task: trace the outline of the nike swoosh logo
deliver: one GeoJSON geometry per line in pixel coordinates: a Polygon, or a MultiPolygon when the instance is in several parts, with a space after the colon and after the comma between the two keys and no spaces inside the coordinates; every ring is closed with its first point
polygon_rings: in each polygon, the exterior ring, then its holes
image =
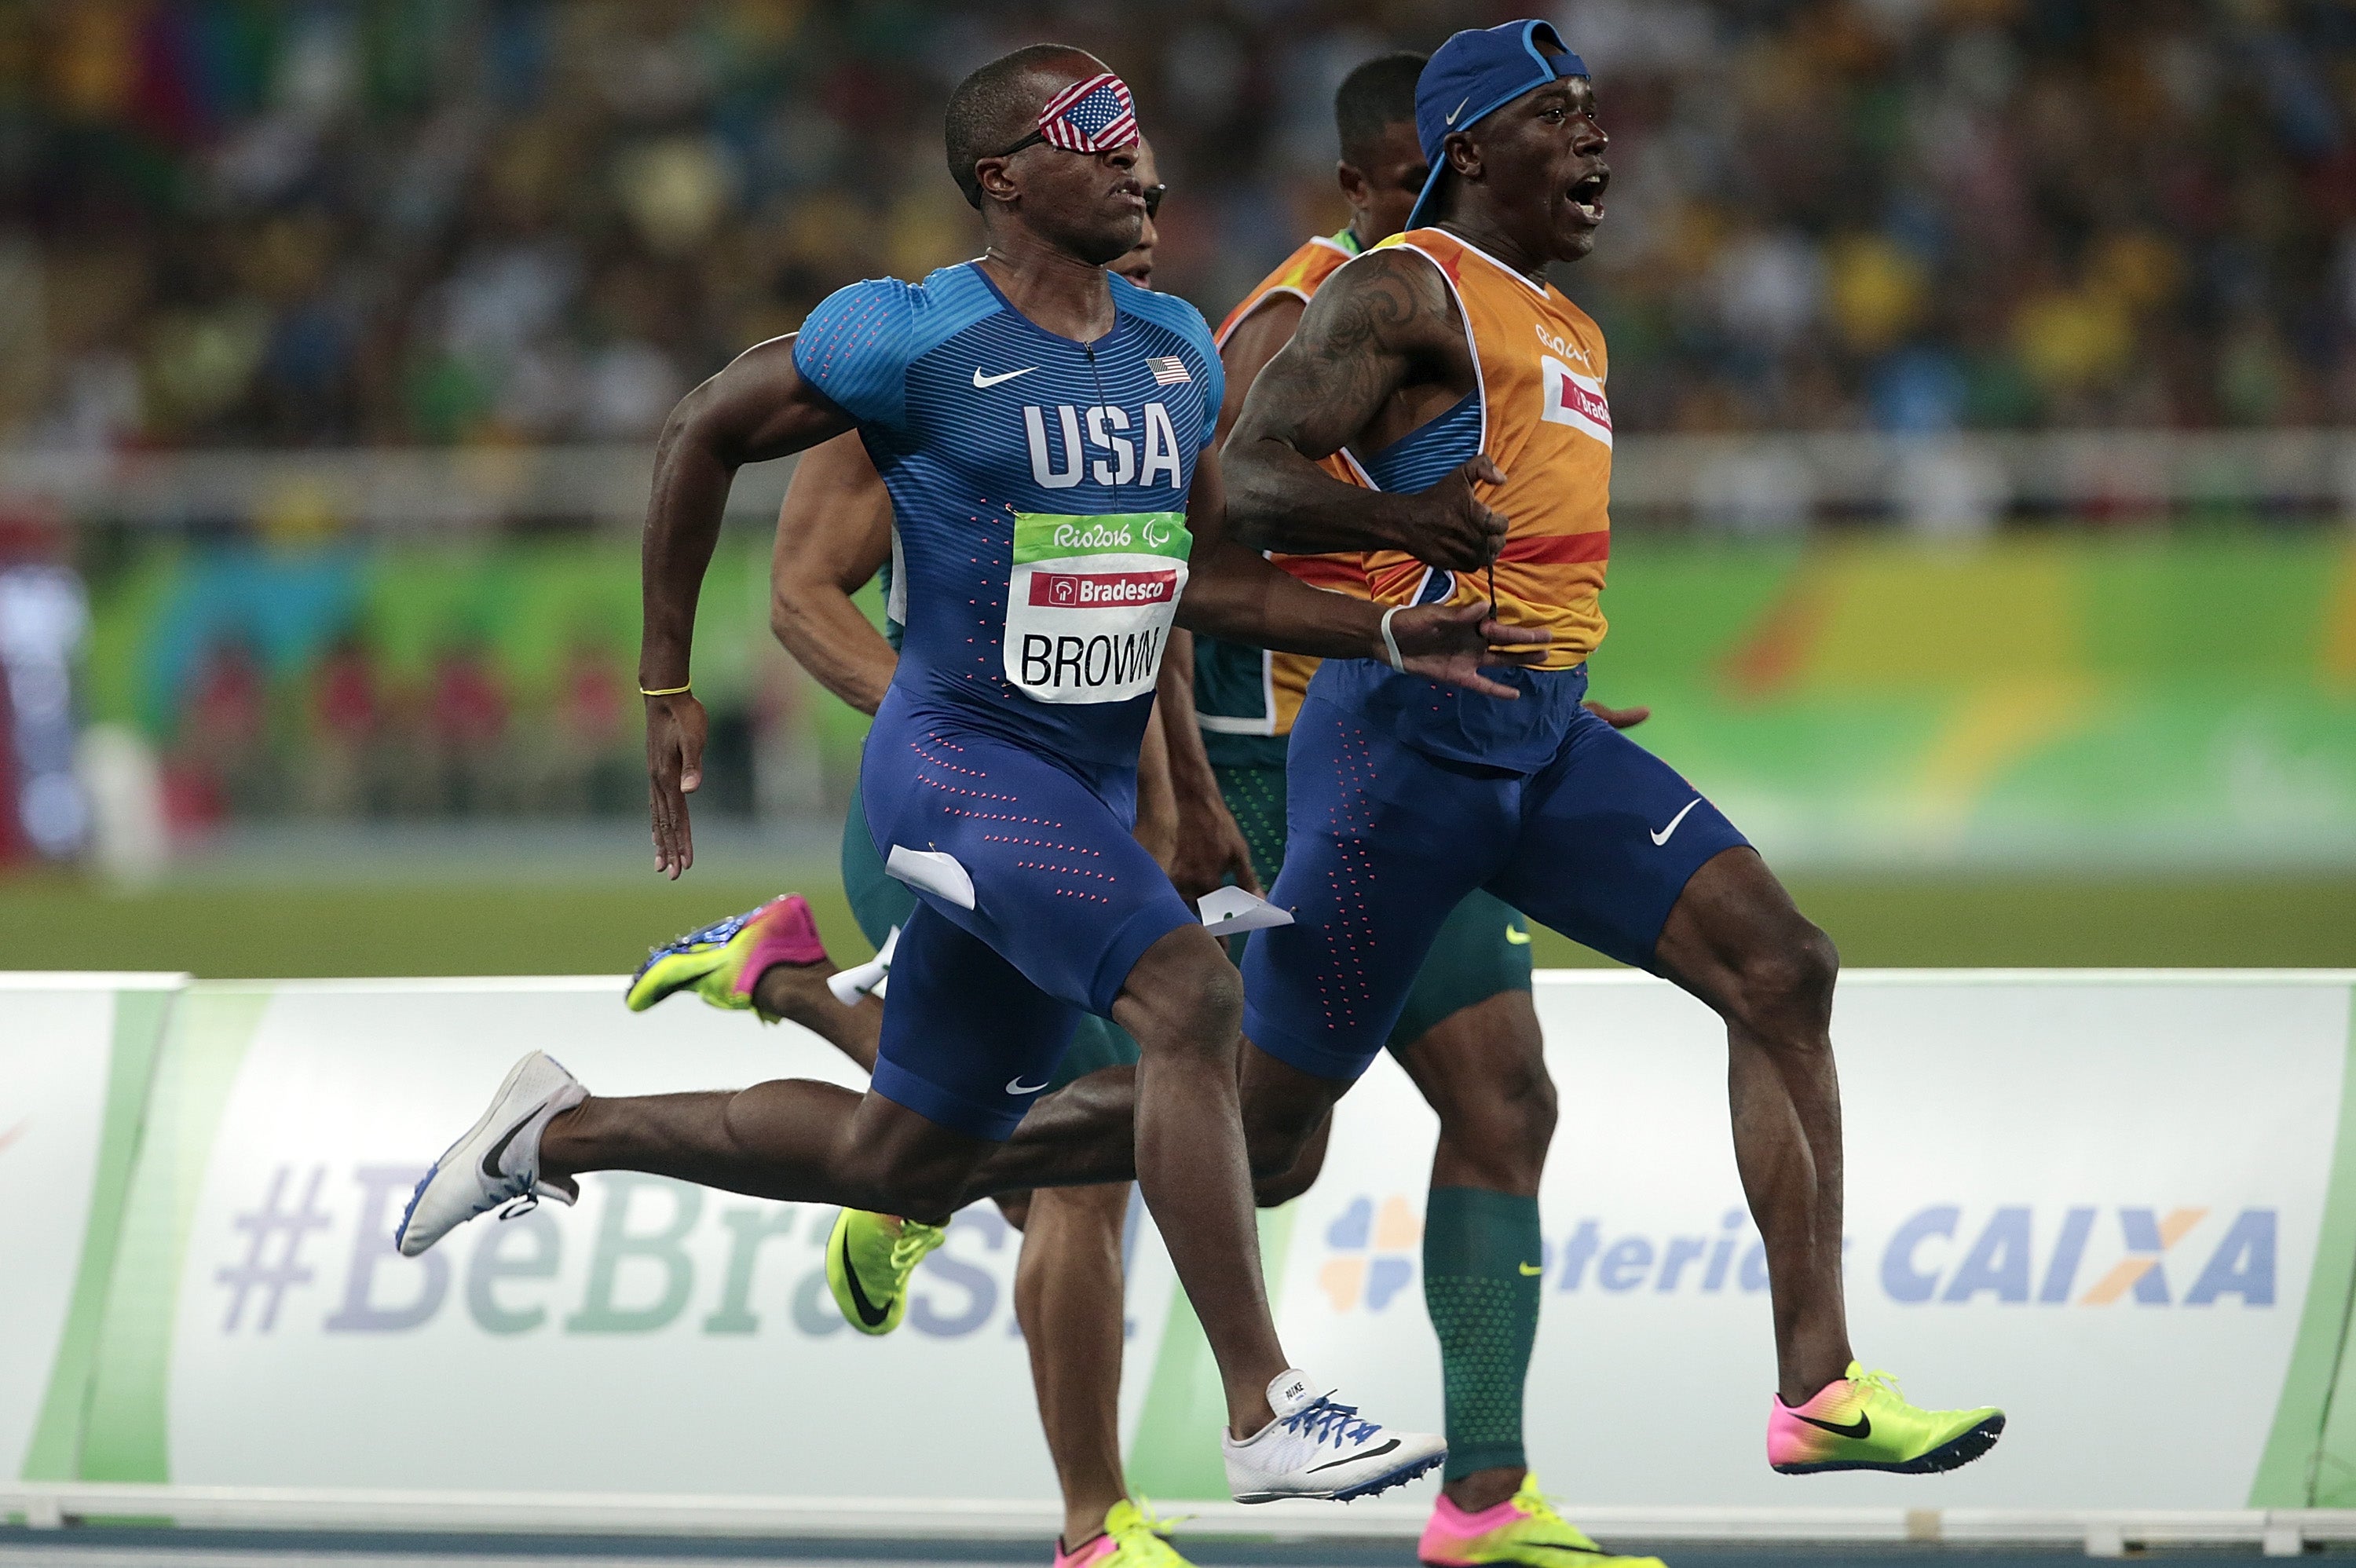
{"type": "Polygon", "coordinates": [[[1038,367],[1030,367],[994,375],[986,375],[977,367],[973,371],[972,383],[977,389],[984,389],[1001,383],[1032,372],[1038,367]]]}
{"type": "Polygon", "coordinates": [[[1514,1542],[1515,1550],[1533,1548],[1561,1551],[1578,1557],[1600,1558],[1609,1555],[1605,1549],[1599,1547],[1581,1547],[1561,1542],[1538,1541],[1524,1540],[1514,1542]]]}
{"type": "Polygon", "coordinates": [[[1005,1092],[1011,1095],[1025,1095],[1036,1093],[1045,1089],[1049,1081],[1044,1080],[1037,1084],[1027,1085],[1023,1083],[1019,1075],[1009,1080],[1005,1087],[1005,1092]]]}
{"type": "Polygon", "coordinates": [[[1700,797],[1697,796],[1694,800],[1689,802],[1671,821],[1665,827],[1650,835],[1652,842],[1657,847],[1664,846],[1693,808],[1700,803],[1700,797]]]}
{"type": "Polygon", "coordinates": [[[1863,1440],[1869,1436],[1871,1430],[1869,1416],[1861,1413],[1856,1423],[1846,1424],[1837,1424],[1804,1415],[1794,1412],[1796,1418],[1805,1423],[1841,1436],[1856,1440],[1863,1440]]]}
{"type": "Polygon", "coordinates": [[[838,1247],[842,1271],[849,1286],[854,1307],[863,1323],[870,1328],[881,1326],[888,1316],[888,1309],[876,1308],[866,1296],[848,1254],[848,1230],[841,1232],[838,1247]]]}
{"type": "Polygon", "coordinates": [[[495,1181],[500,1179],[503,1175],[498,1163],[507,1147],[538,1113],[537,1108],[509,1128],[487,1152],[480,1166],[485,1176],[495,1181]]]}
{"type": "Polygon", "coordinates": [[[1444,123],[1452,125],[1469,102],[1469,96],[1461,101],[1454,111],[1444,117],[1444,123]]]}
{"type": "Polygon", "coordinates": [[[1534,1264],[1526,1263],[1521,1263],[1517,1264],[1520,1274],[1525,1276],[1534,1277],[1543,1275],[1543,1264],[1534,1264]]]}
{"type": "Polygon", "coordinates": [[[1378,1447],[1312,1467],[1306,1473],[1312,1473],[1342,1465],[1376,1457],[1399,1447],[1399,1439],[1394,1438],[1378,1447]]]}
{"type": "Polygon", "coordinates": [[[1509,922],[1505,928],[1505,935],[1507,944],[1516,945],[1526,945],[1532,944],[1532,936],[1526,930],[1518,929],[1509,922]]]}

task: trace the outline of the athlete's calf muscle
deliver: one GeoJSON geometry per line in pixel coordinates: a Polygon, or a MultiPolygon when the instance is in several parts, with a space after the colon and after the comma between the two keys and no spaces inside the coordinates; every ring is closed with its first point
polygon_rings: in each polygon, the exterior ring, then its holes
{"type": "Polygon", "coordinates": [[[1557,1120],[1557,1091],[1544,1061],[1544,1040],[1528,990],[1504,991],[1449,1015],[1398,1053],[1401,1064],[1440,1119],[1441,1134],[1434,1166],[1434,1186],[1468,1186],[1535,1197],[1557,1120]]]}

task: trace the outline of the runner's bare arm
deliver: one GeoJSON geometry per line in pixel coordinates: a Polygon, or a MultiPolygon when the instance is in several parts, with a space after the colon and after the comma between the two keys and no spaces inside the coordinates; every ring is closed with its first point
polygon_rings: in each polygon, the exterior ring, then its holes
{"type": "Polygon", "coordinates": [[[1312,298],[1289,344],[1270,359],[1251,385],[1225,450],[1233,477],[1229,503],[1236,539],[1255,548],[1298,552],[1402,549],[1436,566],[1467,571],[1489,564],[1502,547],[1505,519],[1472,497],[1473,482],[1497,483],[1504,475],[1484,457],[1476,457],[1442,483],[1417,496],[1389,495],[1344,483],[1316,465],[1364,433],[1394,395],[1409,385],[1465,379],[1469,354],[1452,300],[1431,263],[1409,251],[1375,251],[1334,273],[1312,298]]]}
{"type": "Polygon", "coordinates": [[[1172,731],[1168,715],[1157,700],[1150,717],[1141,745],[1138,771],[1136,819],[1132,834],[1167,874],[1172,869],[1180,827],[1170,763],[1169,737],[1172,731]]]}
{"type": "Polygon", "coordinates": [[[893,515],[890,497],[855,432],[830,439],[802,454],[781,507],[773,555],[771,627],[779,643],[815,679],[847,704],[873,716],[898,664],[895,651],[851,597],[890,560],[893,515]]]}
{"type": "MultiPolygon", "coordinates": [[[[1216,451],[1206,449],[1198,462],[1188,506],[1188,525],[1194,539],[1189,580],[1177,609],[1177,622],[1190,630],[1255,645],[1333,657],[1388,658],[1382,629],[1387,610],[1365,600],[1309,587],[1269,562],[1261,554],[1225,537],[1225,498],[1216,451]]],[[[1551,634],[1537,628],[1505,626],[1487,617],[1487,606],[1472,603],[1452,609],[1428,605],[1399,609],[1390,617],[1390,631],[1408,671],[1505,699],[1519,694],[1480,675],[1480,667],[1534,663],[1551,634]]]]}
{"type": "MultiPolygon", "coordinates": [[[[1194,700],[1194,654],[1193,634],[1182,626],[1172,628],[1158,683],[1157,714],[1166,728],[1168,759],[1178,830],[1169,872],[1180,894],[1190,902],[1230,880],[1254,893],[1262,891],[1251,864],[1249,845],[1225,802],[1204,745],[1194,700]]],[[[1225,396],[1216,424],[1219,441],[1228,433],[1258,374],[1291,337],[1307,302],[1290,293],[1271,293],[1234,328],[1219,349],[1225,378],[1225,396]]]]}
{"type": "Polygon", "coordinates": [[[1270,293],[1232,331],[1219,348],[1225,379],[1225,394],[1218,421],[1218,439],[1223,443],[1232,432],[1258,374],[1291,341],[1309,302],[1291,293],[1270,293]]]}
{"type": "Polygon", "coordinates": [[[1173,626],[1157,684],[1156,716],[1163,725],[1177,828],[1173,854],[1166,867],[1182,897],[1191,902],[1230,880],[1252,892],[1261,891],[1250,860],[1250,847],[1226,804],[1205,751],[1194,700],[1194,648],[1192,632],[1173,626]]]}
{"type": "MultiPolygon", "coordinates": [[[[642,538],[642,643],[638,679],[643,689],[669,692],[690,680],[692,626],[696,605],[736,469],[748,463],[790,455],[851,428],[851,417],[801,379],[793,363],[790,336],[755,346],[682,399],[668,419],[658,445],[650,505],[642,538]]],[[[685,795],[701,784],[701,753],[709,725],[702,709],[690,692],[646,699],[650,816],[658,871],[675,878],[694,861],[685,795]]]]}

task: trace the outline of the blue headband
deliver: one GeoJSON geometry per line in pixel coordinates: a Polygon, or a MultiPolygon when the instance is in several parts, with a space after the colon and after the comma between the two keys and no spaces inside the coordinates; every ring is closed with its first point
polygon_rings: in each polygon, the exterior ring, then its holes
{"type": "Polygon", "coordinates": [[[1443,151],[1446,137],[1474,123],[1523,94],[1558,80],[1590,75],[1580,57],[1569,52],[1550,23],[1526,18],[1491,28],[1459,31],[1443,43],[1421,70],[1416,94],[1416,121],[1419,145],[1431,171],[1407,223],[1409,229],[1425,225],[1446,165],[1443,151]],[[1549,57],[1537,47],[1543,41],[1565,52],[1549,57]]]}

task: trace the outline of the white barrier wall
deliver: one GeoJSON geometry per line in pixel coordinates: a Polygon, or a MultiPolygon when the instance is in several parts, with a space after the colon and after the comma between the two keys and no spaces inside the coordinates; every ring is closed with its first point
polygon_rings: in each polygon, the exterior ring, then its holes
{"type": "MultiPolygon", "coordinates": [[[[1777,1477],[1763,1462],[1763,1430],[1774,1381],[1764,1258],[1743,1206],[1728,1131],[1722,1029],[1706,1009],[1662,983],[1627,974],[1547,984],[1541,1008],[1563,1113],[1543,1190],[1545,1315],[1528,1390],[1532,1459],[1551,1486],[1575,1498],[1631,1504],[2240,1508],[2251,1499],[2294,1361],[2340,1133],[2351,1040],[2347,983],[1859,974],[1843,979],[1835,1020],[1847,1125],[1847,1272],[1853,1340],[1868,1367],[1891,1370],[1919,1403],[2006,1406],[2010,1427],[1990,1458],[1945,1477],[1777,1477]]],[[[1422,1319],[1415,1248],[1430,1123],[1401,1073],[1385,1072],[1348,1104],[1321,1185],[1300,1202],[1282,1284],[1283,1330],[1390,1419],[1438,1419],[1438,1359],[1422,1319]]],[[[2334,1343],[2350,1276],[2343,1234],[2329,1281],[2334,1343]]]]}
{"type": "Polygon", "coordinates": [[[147,1083],[167,1007],[186,980],[182,976],[0,974],[0,1477],[61,1478],[72,1476],[83,1392],[114,1255],[117,1228],[147,1083]]]}
{"type": "Polygon", "coordinates": [[[873,1456],[905,1451],[908,1412],[865,1397],[873,1386],[924,1390],[925,1424],[945,1434],[991,1434],[942,1456],[941,1484],[966,1497],[1033,1496],[1048,1483],[1020,1341],[1009,1337],[1012,1245],[994,1212],[962,1223],[897,1339],[873,1343],[849,1333],[824,1291],[821,1248],[831,1211],[766,1203],[648,1178],[594,1176],[577,1211],[552,1205],[510,1223],[473,1225],[420,1261],[393,1254],[389,1236],[413,1184],[524,1049],[547,1047],[598,1091],[621,1093],[734,1085],[787,1073],[855,1083],[859,1074],[809,1036],[688,1005],[640,1019],[620,1007],[618,981],[205,986],[189,997],[157,1085],[157,1122],[127,1227],[157,1286],[118,1292],[107,1323],[85,1469],[96,1478],[209,1483],[858,1494],[887,1487],[873,1456]]]}
{"type": "MultiPolygon", "coordinates": [[[[2350,976],[1859,974],[1843,979],[1837,1026],[1848,1122],[1848,1287],[1858,1350],[1926,1403],[2003,1403],[2014,1424],[1990,1459],[1946,1478],[1776,1477],[1761,1453],[1773,1371],[1762,1259],[1741,1204],[1726,1125],[1723,1039],[1708,1013],[1662,983],[1625,974],[1547,975],[1537,993],[1564,1112],[1543,1198],[1545,1317],[1530,1387],[1530,1453],[1551,1489],[1592,1503],[2225,1508],[2305,1500],[2356,1256],[2356,1172],[2346,1168],[2350,976]]],[[[921,1276],[905,1328],[882,1342],[849,1333],[824,1291],[821,1246],[831,1213],[613,1175],[591,1179],[582,1207],[468,1227],[423,1261],[392,1255],[388,1236],[412,1183],[524,1049],[549,1048],[600,1093],[637,1093],[852,1072],[809,1036],[682,1004],[632,1017],[613,981],[199,985],[181,998],[157,1073],[71,1474],[190,1483],[878,1496],[1035,1499],[1053,1495],[1010,1301],[1016,1239],[988,1207],[969,1211],[921,1276]]],[[[1419,1240],[1433,1120],[1387,1061],[1346,1101],[1318,1189],[1262,1225],[1287,1345],[1388,1420],[1439,1422],[1439,1363],[1420,1302],[1419,1240]]],[[[1124,1413],[1139,1484],[1157,1499],[1217,1495],[1215,1381],[1151,1236],[1135,1246],[1124,1413]]],[[[0,1040],[93,1040],[92,1024],[0,992],[0,1040]]],[[[0,1419],[24,1430],[22,1398],[0,1381],[0,1419]]],[[[39,1272],[74,1266],[53,1243],[39,1272]]]]}

